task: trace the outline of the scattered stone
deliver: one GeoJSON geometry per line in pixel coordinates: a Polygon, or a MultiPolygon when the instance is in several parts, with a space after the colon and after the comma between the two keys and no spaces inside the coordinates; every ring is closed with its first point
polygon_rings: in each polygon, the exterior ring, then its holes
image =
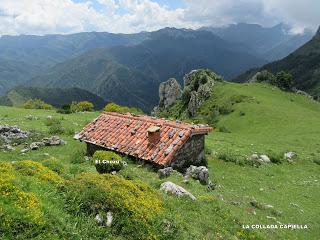
{"type": "Polygon", "coordinates": [[[267,219],[271,219],[275,221],[278,220],[274,217],[270,216],[266,216],[267,219]]]}
{"type": "Polygon", "coordinates": [[[207,186],[209,190],[213,190],[217,187],[216,186],[210,179],[208,185],[209,186],[207,186]]]}
{"type": "Polygon", "coordinates": [[[43,142],[45,146],[50,146],[61,145],[65,145],[66,143],[65,141],[61,139],[57,136],[53,136],[49,138],[46,138],[42,139],[42,143],[43,142]]]}
{"type": "Polygon", "coordinates": [[[166,168],[160,169],[158,170],[158,174],[160,178],[165,178],[170,176],[174,171],[172,167],[168,167],[166,168]]]}
{"type": "Polygon", "coordinates": [[[10,126],[4,125],[6,126],[0,125],[0,138],[2,138],[5,142],[9,143],[13,140],[20,140],[27,139],[29,136],[29,132],[21,130],[21,129],[15,126],[10,126]]]}
{"type": "Polygon", "coordinates": [[[107,218],[106,225],[107,227],[111,227],[113,220],[113,215],[111,211],[108,211],[107,214],[107,218]]]}
{"type": "Polygon", "coordinates": [[[106,213],[106,217],[103,216],[103,214],[97,214],[95,217],[95,221],[100,225],[104,227],[106,226],[107,227],[111,227],[113,220],[113,215],[111,211],[109,211],[106,213]]]}
{"type": "Polygon", "coordinates": [[[38,117],[32,115],[29,115],[25,116],[26,119],[31,121],[34,120],[38,120],[38,117]]]}
{"type": "Polygon", "coordinates": [[[265,163],[270,163],[271,162],[269,157],[266,155],[260,155],[260,160],[261,160],[265,163]]]}
{"type": "Polygon", "coordinates": [[[271,163],[271,162],[270,158],[266,155],[259,155],[255,153],[251,155],[248,159],[250,161],[255,162],[253,163],[258,163],[259,165],[263,164],[267,164],[271,163]]]}
{"type": "Polygon", "coordinates": [[[165,182],[161,184],[160,189],[160,190],[166,192],[164,193],[169,193],[174,195],[178,197],[189,197],[193,200],[196,200],[196,198],[189,192],[183,188],[171,182],[165,182]]]}
{"type": "Polygon", "coordinates": [[[43,153],[43,155],[47,157],[51,155],[48,153],[43,153]]]}
{"type": "Polygon", "coordinates": [[[297,154],[294,152],[290,152],[292,151],[284,153],[284,159],[289,160],[291,160],[297,157],[297,154]]]}
{"type": "Polygon", "coordinates": [[[45,146],[46,145],[42,142],[34,142],[30,144],[29,148],[32,150],[37,150],[41,147],[45,146]]]}
{"type": "Polygon", "coordinates": [[[26,149],[22,149],[20,152],[23,154],[27,153],[27,152],[31,150],[28,148],[24,148],[26,149]]]}
{"type": "Polygon", "coordinates": [[[241,204],[240,202],[236,201],[231,201],[230,204],[235,205],[237,206],[241,204]]]}
{"type": "Polygon", "coordinates": [[[8,144],[6,144],[1,147],[4,151],[13,151],[16,149],[14,147],[8,144]]]}
{"type": "Polygon", "coordinates": [[[185,178],[191,177],[196,180],[199,180],[201,184],[205,184],[207,185],[211,182],[209,178],[209,173],[208,169],[204,166],[199,166],[199,167],[191,165],[187,170],[186,173],[185,178]]]}
{"type": "Polygon", "coordinates": [[[99,215],[101,214],[97,214],[95,217],[95,221],[99,224],[102,225],[103,224],[103,220],[102,216],[99,215]]]}
{"type": "Polygon", "coordinates": [[[250,202],[250,204],[254,207],[258,209],[273,209],[274,207],[272,205],[260,203],[255,199],[252,199],[250,202]]]}

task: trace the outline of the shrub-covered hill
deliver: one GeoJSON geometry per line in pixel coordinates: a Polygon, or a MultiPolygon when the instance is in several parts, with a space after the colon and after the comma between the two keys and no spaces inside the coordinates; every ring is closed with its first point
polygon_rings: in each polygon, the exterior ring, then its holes
{"type": "Polygon", "coordinates": [[[258,69],[253,69],[241,75],[234,79],[234,81],[239,82],[243,82],[247,81],[257,72],[263,70],[267,70],[274,73],[284,70],[292,75],[296,88],[303,90],[318,98],[320,97],[320,73],[319,69],[320,65],[320,27],[315,36],[301,47],[286,57],[281,60],[270,63],[258,69]]]}
{"type": "MultiPolygon", "coordinates": [[[[19,239],[61,239],[65,238],[69,239],[138,239],[137,235],[152,233],[155,239],[300,239],[317,239],[320,234],[319,204],[320,192],[320,143],[319,139],[320,131],[320,107],[318,103],[300,95],[280,91],[272,86],[255,83],[250,84],[220,83],[215,85],[211,97],[202,105],[198,116],[189,121],[208,122],[216,127],[215,131],[209,134],[206,139],[206,153],[210,178],[216,183],[216,190],[209,190],[198,182],[193,180],[186,181],[177,173],[165,179],[159,179],[158,175],[146,165],[130,161],[128,165],[116,175],[122,179],[116,182],[118,192],[122,192],[128,185],[139,180],[150,187],[139,187],[134,194],[140,199],[140,189],[150,189],[150,196],[142,194],[145,198],[144,209],[132,208],[140,214],[150,210],[148,203],[156,198],[162,201],[161,213],[158,218],[143,223],[149,231],[145,232],[135,224],[131,225],[128,217],[121,218],[128,228],[115,227],[105,228],[98,225],[94,219],[95,215],[88,204],[100,203],[112,195],[104,195],[104,188],[119,198],[128,196],[128,192],[118,195],[102,183],[103,179],[95,174],[96,170],[90,161],[84,159],[85,144],[73,140],[73,132],[78,131],[89,121],[95,118],[99,113],[95,112],[64,115],[48,110],[30,110],[8,107],[0,107],[0,124],[17,125],[25,130],[34,130],[50,136],[50,126],[46,121],[48,114],[64,127],[58,134],[68,144],[59,146],[42,147],[38,150],[21,154],[20,150],[25,146],[19,145],[12,151],[0,151],[0,162],[12,163],[27,160],[38,162],[53,170],[65,181],[70,183],[58,188],[52,183],[35,184],[38,176],[23,176],[23,171],[14,173],[18,179],[26,179],[22,182],[16,182],[16,186],[24,192],[33,193],[42,205],[42,209],[35,207],[34,214],[38,212],[44,221],[40,228],[35,225],[31,232],[19,231],[19,239]],[[244,163],[245,158],[255,152],[262,154],[281,154],[288,151],[295,151],[297,155],[292,164],[278,157],[281,163],[264,165],[255,167],[244,163]],[[191,192],[198,199],[195,201],[169,196],[159,191],[160,185],[166,181],[171,181],[191,192]],[[300,230],[276,229],[244,230],[241,225],[264,224],[290,224],[308,225],[308,229],[300,230]],[[100,191],[89,192],[87,185],[98,187],[100,191]],[[130,238],[126,234],[138,233],[130,238]],[[25,117],[31,115],[36,118],[25,117]]],[[[0,236],[14,239],[4,234],[4,228],[0,228],[0,236]]],[[[0,198],[0,204],[10,205],[0,198]]],[[[119,212],[127,217],[126,212],[119,212]]],[[[126,199],[130,202],[136,199],[126,199]]]]}
{"type": "Polygon", "coordinates": [[[103,108],[106,103],[104,99],[92,93],[82,89],[76,88],[69,88],[65,89],[55,88],[44,88],[32,87],[18,86],[9,91],[5,96],[0,97],[0,105],[13,106],[20,106],[26,101],[30,99],[40,99],[56,107],[60,107],[64,105],[70,104],[74,101],[88,101],[94,104],[95,109],[99,110],[103,108]]]}

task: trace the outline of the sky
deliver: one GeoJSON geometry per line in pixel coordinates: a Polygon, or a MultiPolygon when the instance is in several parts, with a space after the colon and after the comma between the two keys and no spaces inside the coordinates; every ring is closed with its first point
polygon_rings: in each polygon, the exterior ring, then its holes
{"type": "Polygon", "coordinates": [[[205,26],[226,26],[230,24],[243,22],[260,24],[267,27],[282,23],[289,25],[294,33],[302,32],[306,28],[316,30],[320,24],[320,0],[198,0],[0,0],[0,35],[8,35],[31,34],[40,35],[61,33],[65,34],[88,31],[104,31],[118,33],[130,33],[144,31],[153,31],[165,27],[188,28],[195,29],[205,26]]]}

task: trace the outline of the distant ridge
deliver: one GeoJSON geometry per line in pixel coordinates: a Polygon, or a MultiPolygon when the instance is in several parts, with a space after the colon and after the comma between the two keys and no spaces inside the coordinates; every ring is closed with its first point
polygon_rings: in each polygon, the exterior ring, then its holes
{"type": "Polygon", "coordinates": [[[31,99],[40,99],[56,107],[60,107],[64,105],[69,104],[73,101],[91,101],[94,105],[95,109],[100,110],[105,106],[105,100],[100,97],[85,90],[77,88],[69,88],[65,89],[57,88],[42,88],[32,87],[18,86],[11,90],[4,96],[0,98],[0,105],[13,106],[19,106],[23,104],[26,100],[31,99]]]}
{"type": "Polygon", "coordinates": [[[273,73],[275,73],[283,70],[289,73],[293,76],[294,83],[296,88],[303,90],[314,96],[315,98],[320,99],[320,27],[317,32],[312,39],[294,52],[289,55],[281,60],[265,65],[260,68],[250,70],[234,79],[234,81],[239,82],[244,82],[251,78],[256,72],[263,70],[267,70],[273,73]]]}

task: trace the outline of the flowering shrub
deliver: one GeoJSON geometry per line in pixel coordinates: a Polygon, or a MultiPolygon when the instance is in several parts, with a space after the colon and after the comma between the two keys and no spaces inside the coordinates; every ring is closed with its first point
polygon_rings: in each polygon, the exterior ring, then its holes
{"type": "Polygon", "coordinates": [[[109,173],[113,171],[120,171],[123,167],[125,165],[125,161],[122,160],[121,156],[111,151],[96,151],[93,156],[93,161],[96,167],[96,170],[100,173],[109,173]]]}
{"type": "Polygon", "coordinates": [[[104,111],[109,112],[127,113],[139,114],[143,114],[143,111],[141,109],[137,108],[124,106],[118,105],[114,103],[110,102],[112,103],[109,103],[105,106],[104,111]]]}
{"type": "Polygon", "coordinates": [[[15,171],[11,164],[7,163],[0,163],[0,231],[0,238],[2,234],[13,234],[23,231],[27,231],[35,227],[40,227],[44,225],[44,217],[41,204],[39,200],[35,194],[30,192],[26,192],[21,189],[19,185],[17,180],[17,176],[15,171]]]}
{"type": "Polygon", "coordinates": [[[24,160],[26,161],[20,161],[13,164],[13,166],[18,173],[25,176],[33,176],[39,179],[40,180],[46,181],[55,184],[59,184],[63,183],[63,179],[56,173],[49,169],[50,168],[45,167],[40,163],[28,160],[24,160]]]}
{"type": "Polygon", "coordinates": [[[94,105],[90,102],[86,101],[82,101],[80,102],[72,102],[70,106],[70,111],[73,112],[84,112],[93,111],[94,109],[94,105]]]}
{"type": "Polygon", "coordinates": [[[26,109],[39,109],[52,110],[53,108],[53,106],[44,102],[43,100],[39,99],[30,99],[28,100],[24,103],[22,107],[26,109]]]}
{"type": "Polygon", "coordinates": [[[104,213],[112,211],[114,219],[112,225],[112,229],[119,234],[125,235],[129,239],[156,239],[156,232],[162,230],[156,228],[152,223],[158,218],[163,211],[162,201],[158,193],[144,183],[127,180],[115,175],[107,174],[81,173],[73,180],[67,184],[65,193],[70,211],[77,213],[82,212],[94,216],[99,213],[104,213]]]}

